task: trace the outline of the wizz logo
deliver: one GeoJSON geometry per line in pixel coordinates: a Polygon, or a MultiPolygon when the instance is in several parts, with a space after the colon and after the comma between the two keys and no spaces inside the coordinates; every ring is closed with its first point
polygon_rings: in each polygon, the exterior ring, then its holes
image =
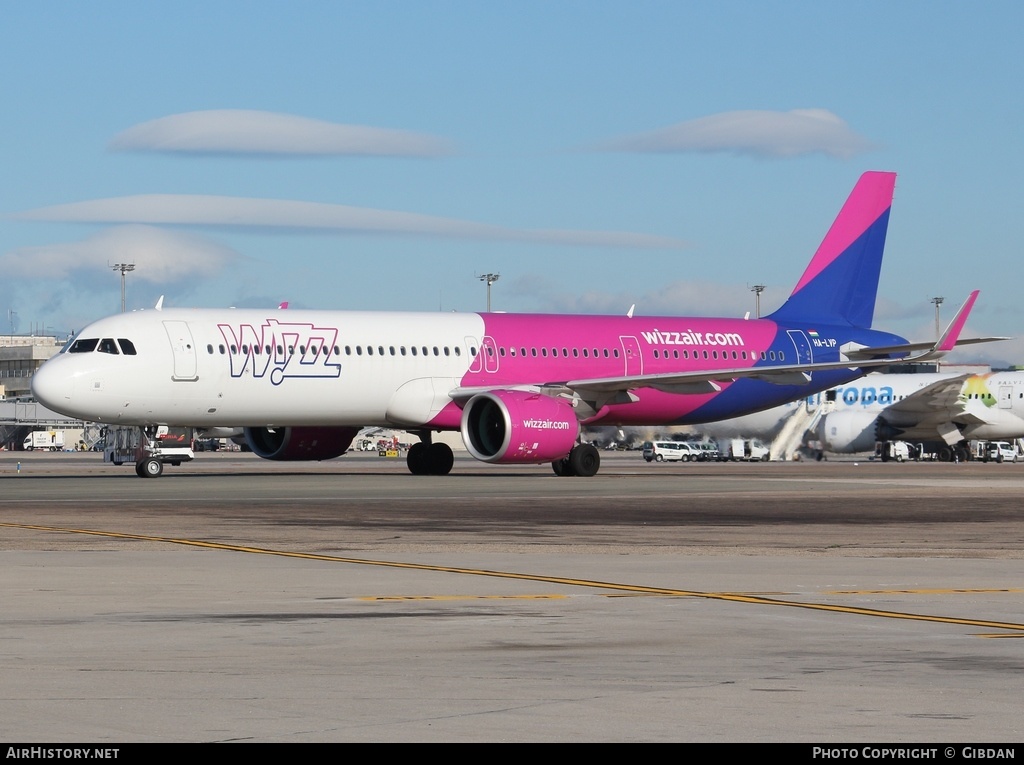
{"type": "Polygon", "coordinates": [[[331,361],[338,335],[338,328],[318,327],[308,323],[290,323],[268,318],[261,326],[243,325],[237,327],[219,323],[218,328],[229,350],[230,372],[232,378],[250,374],[257,379],[269,375],[272,385],[279,385],[287,378],[307,378],[340,377],[342,364],[331,361]]]}

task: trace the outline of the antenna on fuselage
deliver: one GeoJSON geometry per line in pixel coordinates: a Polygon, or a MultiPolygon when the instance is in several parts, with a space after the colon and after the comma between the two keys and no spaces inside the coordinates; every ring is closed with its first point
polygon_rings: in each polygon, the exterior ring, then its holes
{"type": "Polygon", "coordinates": [[[160,311],[162,310],[162,306],[164,298],[162,294],[156,303],[155,310],[160,311]]]}

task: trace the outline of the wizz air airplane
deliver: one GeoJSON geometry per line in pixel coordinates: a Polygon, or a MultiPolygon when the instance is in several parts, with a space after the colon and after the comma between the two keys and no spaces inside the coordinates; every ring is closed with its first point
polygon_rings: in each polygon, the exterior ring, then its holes
{"type": "MultiPolygon", "coordinates": [[[[361,427],[378,426],[405,429],[421,440],[408,450],[407,465],[413,475],[449,474],[455,460],[448,444],[431,441],[434,432],[459,431],[468,453],[480,461],[499,464],[550,463],[558,476],[592,476],[599,470],[599,451],[580,438],[582,425],[682,425],[711,422],[769,408],[856,379],[880,364],[939,358],[954,347],[978,293],[974,291],[936,344],[910,343],[895,334],[871,328],[896,174],[868,171],[856,185],[786,303],[771,315],[757,319],[621,315],[617,316],[489,313],[440,313],[160,308],[115,315],[92,323],[35,374],[31,387],[36,398],[51,409],[89,422],[132,426],[187,426],[214,433],[240,432],[255,455],[272,460],[323,460],[343,455],[361,427]]],[[[138,475],[160,475],[163,466],[147,463],[138,475]]]]}

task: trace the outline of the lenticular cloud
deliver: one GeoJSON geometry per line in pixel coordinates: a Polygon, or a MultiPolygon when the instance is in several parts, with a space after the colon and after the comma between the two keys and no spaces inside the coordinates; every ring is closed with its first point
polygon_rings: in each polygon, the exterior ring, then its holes
{"type": "Polygon", "coordinates": [[[291,115],[253,110],[208,110],[171,115],[134,126],[116,136],[108,147],[115,151],[142,151],[189,154],[254,155],[364,155],[421,157],[445,156],[452,152],[446,141],[433,136],[407,131],[328,122],[291,115]]]}

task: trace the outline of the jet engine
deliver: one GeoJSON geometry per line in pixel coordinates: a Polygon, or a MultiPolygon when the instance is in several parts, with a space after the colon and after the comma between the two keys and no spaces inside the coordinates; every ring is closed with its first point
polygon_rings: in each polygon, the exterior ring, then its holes
{"type": "Polygon", "coordinates": [[[573,408],[566,402],[543,394],[508,390],[497,390],[479,394],[470,399],[464,408],[461,423],[462,440],[473,458],[490,463],[543,463],[565,458],[575,445],[580,428],[573,408]]]}
{"type": "Polygon", "coordinates": [[[828,413],[821,418],[818,428],[819,438],[825,450],[837,453],[849,453],[871,451],[875,448],[877,415],[868,412],[844,411],[828,413]]]}
{"type": "Polygon", "coordinates": [[[345,453],[358,431],[356,428],[333,427],[309,427],[256,428],[245,428],[244,433],[246,443],[254,454],[262,458],[276,461],[325,460],[340,456],[345,453]]]}

